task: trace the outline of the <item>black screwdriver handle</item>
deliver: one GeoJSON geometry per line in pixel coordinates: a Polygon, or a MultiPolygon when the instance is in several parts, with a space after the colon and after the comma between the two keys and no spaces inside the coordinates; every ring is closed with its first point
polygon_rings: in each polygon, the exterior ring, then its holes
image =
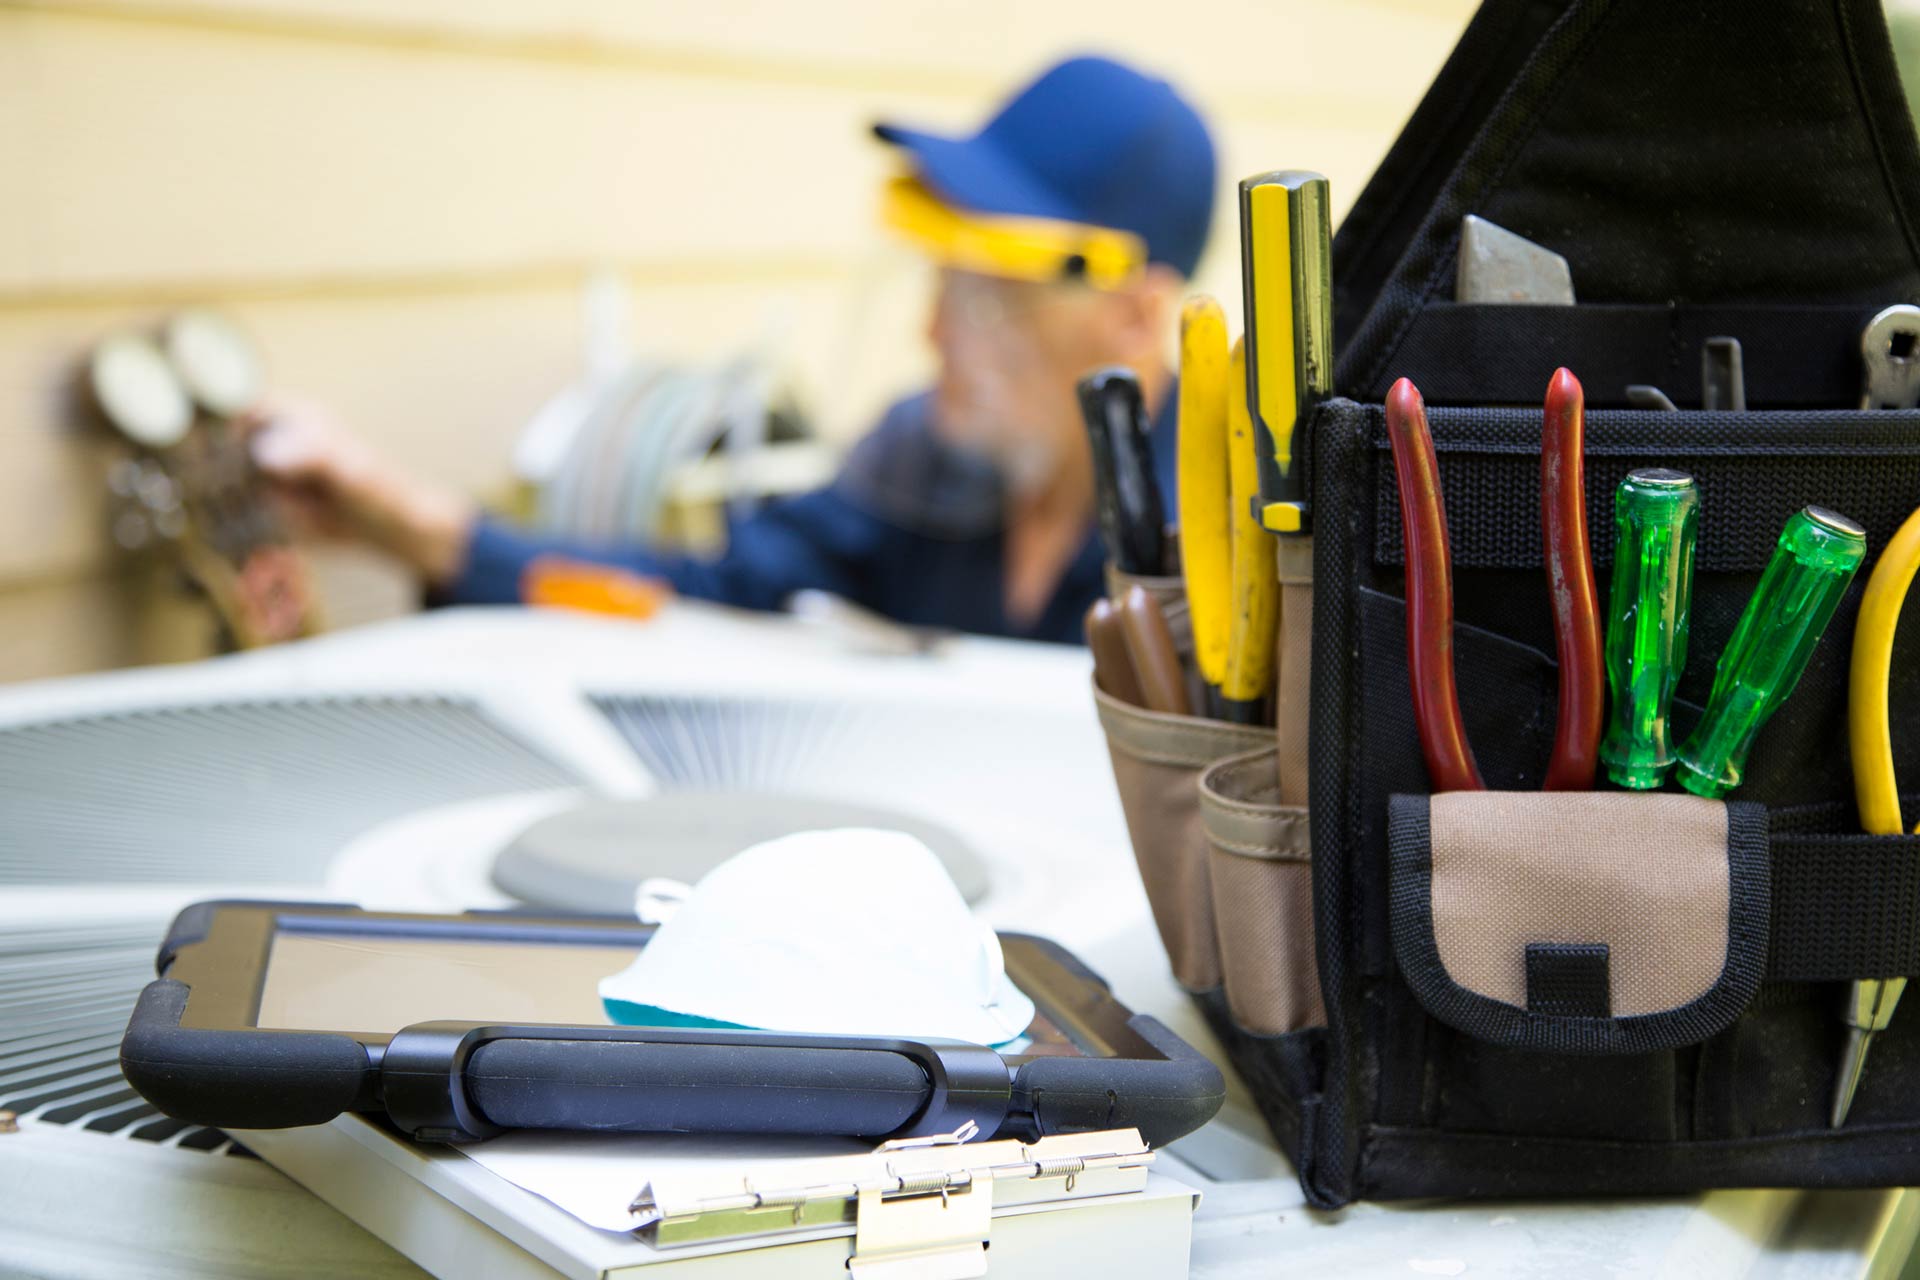
{"type": "Polygon", "coordinates": [[[1153,467],[1149,425],[1138,379],[1130,369],[1116,366],[1096,370],[1078,383],[1078,394],[1093,453],[1098,521],[1110,554],[1120,571],[1137,575],[1158,575],[1167,572],[1163,501],[1153,467]]]}

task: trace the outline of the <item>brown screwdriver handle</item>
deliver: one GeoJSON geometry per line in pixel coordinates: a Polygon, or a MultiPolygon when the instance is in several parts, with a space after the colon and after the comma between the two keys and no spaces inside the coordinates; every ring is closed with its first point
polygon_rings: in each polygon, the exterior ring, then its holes
{"type": "Polygon", "coordinates": [[[1191,714],[1184,675],[1169,627],[1159,605],[1143,587],[1134,584],[1119,603],[1121,627],[1127,651],[1141,687],[1146,707],[1152,711],[1183,715],[1191,714]]]}
{"type": "Polygon", "coordinates": [[[1124,703],[1138,707],[1145,705],[1145,699],[1126,646],[1118,613],[1109,600],[1102,598],[1095,601],[1085,617],[1086,638],[1093,655],[1096,685],[1104,692],[1124,703]]]}

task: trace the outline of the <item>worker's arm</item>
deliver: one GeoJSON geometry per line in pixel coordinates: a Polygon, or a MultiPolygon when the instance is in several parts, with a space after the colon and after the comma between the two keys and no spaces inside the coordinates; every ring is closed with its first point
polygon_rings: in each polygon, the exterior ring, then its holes
{"type": "Polygon", "coordinates": [[[542,554],[611,565],[668,582],[679,594],[759,609],[778,609],[791,594],[804,589],[825,590],[868,605],[875,576],[868,570],[890,533],[876,520],[829,489],[775,502],[751,517],[732,523],[726,553],[711,559],[658,553],[636,546],[599,546],[520,532],[484,517],[475,521],[457,572],[436,585],[435,598],[447,603],[519,603],[526,566],[542,554]]]}
{"type": "MultiPolygon", "coordinates": [[[[727,552],[712,560],[657,553],[638,545],[600,546],[514,531],[483,516],[471,499],[392,465],[314,406],[278,403],[252,417],[252,456],[308,527],[325,534],[358,538],[388,552],[418,572],[435,598],[448,603],[518,603],[526,565],[544,553],[611,565],[667,581],[681,594],[757,608],[777,608],[794,592],[809,588],[829,591],[878,609],[886,557],[900,558],[899,532],[848,484],[779,502],[732,526],[727,552]]],[[[898,444],[917,439],[925,401],[904,401],[855,453],[882,461],[903,455],[898,444]]],[[[901,487],[925,478],[883,467],[896,497],[915,498],[901,487]]]]}

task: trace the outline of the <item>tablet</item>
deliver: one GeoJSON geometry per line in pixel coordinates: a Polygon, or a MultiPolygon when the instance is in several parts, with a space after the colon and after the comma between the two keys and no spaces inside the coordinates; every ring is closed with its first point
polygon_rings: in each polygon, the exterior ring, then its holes
{"type": "Polygon", "coordinates": [[[191,905],[176,918],[158,955],[159,978],[143,990],[122,1043],[121,1066],[130,1084],[167,1115],[216,1128],[273,1128],[322,1123],[346,1111],[382,1114],[405,1134],[422,1141],[469,1142],[514,1129],[843,1135],[873,1138],[944,1136],[974,1125],[980,1135],[1022,1138],[1132,1126],[1156,1147],[1195,1129],[1216,1114],[1225,1094],[1220,1071],[1156,1020],[1125,1009],[1100,979],[1060,947],[1036,936],[1001,934],[1007,973],[1037,1007],[1025,1037],[1000,1051],[954,1041],[612,1025],[599,1004],[597,980],[627,967],[654,929],[627,919],[484,912],[445,916],[368,912],[342,905],[221,901],[191,905]]]}

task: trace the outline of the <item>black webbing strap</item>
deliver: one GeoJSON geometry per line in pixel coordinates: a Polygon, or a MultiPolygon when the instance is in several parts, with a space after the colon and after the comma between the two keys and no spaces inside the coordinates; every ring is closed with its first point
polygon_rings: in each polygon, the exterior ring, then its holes
{"type": "MultiPolygon", "coordinates": [[[[1857,305],[1688,305],[1584,304],[1577,306],[1464,305],[1433,301],[1417,314],[1374,386],[1345,389],[1357,398],[1379,402],[1397,377],[1411,377],[1429,404],[1538,404],[1555,369],[1570,366],[1582,381],[1588,407],[1625,407],[1628,384],[1655,384],[1680,406],[1698,406],[1701,399],[1701,352],[1708,337],[1733,336],[1741,341],[1747,401],[1754,408],[1855,408],[1862,393],[1860,333],[1877,308],[1857,305]]],[[[1890,294],[1884,303],[1908,301],[1890,294]]]]}
{"type": "MultiPolygon", "coordinates": [[[[1703,496],[1695,564],[1696,572],[1759,572],[1772,556],[1785,514],[1814,502],[1865,524],[1870,547],[1882,547],[1913,510],[1920,493],[1920,412],[1833,413],[1801,409],[1765,414],[1597,411],[1587,416],[1585,486],[1596,569],[1612,565],[1614,494],[1629,470],[1648,465],[1674,466],[1693,475],[1703,496]]],[[[1429,413],[1445,500],[1452,567],[1537,570],[1543,561],[1538,519],[1541,412],[1537,401],[1528,409],[1435,408],[1429,413]]],[[[1381,479],[1374,492],[1373,555],[1377,564],[1400,564],[1405,556],[1399,502],[1382,413],[1375,442],[1381,479]]]]}
{"type": "Polygon", "coordinates": [[[1817,981],[1920,975],[1920,836],[1812,835],[1775,835],[1772,839],[1772,921],[1768,974],[1774,980],[1817,981]]]}

